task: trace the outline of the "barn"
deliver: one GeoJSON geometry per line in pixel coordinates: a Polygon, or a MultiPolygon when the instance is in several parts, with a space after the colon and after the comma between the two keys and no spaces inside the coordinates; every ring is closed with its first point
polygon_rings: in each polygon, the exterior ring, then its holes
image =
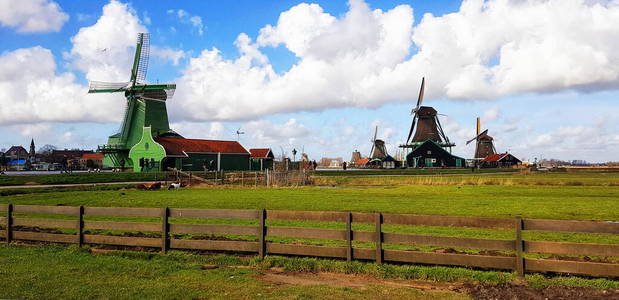
{"type": "Polygon", "coordinates": [[[523,163],[517,158],[508,152],[504,152],[506,153],[493,154],[486,157],[481,161],[481,167],[492,168],[508,168],[523,163]]]}
{"type": "Polygon", "coordinates": [[[190,139],[178,137],[155,137],[153,138],[150,127],[145,127],[140,141],[132,147],[129,153],[129,157],[133,163],[133,167],[135,172],[165,171],[171,168],[187,171],[224,170],[249,170],[250,166],[250,154],[241,144],[236,141],[190,139]]]}
{"type": "Polygon", "coordinates": [[[449,152],[443,147],[431,139],[427,139],[406,156],[408,166],[415,168],[427,168],[454,167],[458,168],[465,167],[465,159],[454,155],[449,152]]]}
{"type": "Polygon", "coordinates": [[[274,155],[271,149],[267,148],[254,148],[249,150],[250,154],[251,166],[251,170],[257,170],[261,171],[267,169],[273,170],[274,160],[274,155]]]}

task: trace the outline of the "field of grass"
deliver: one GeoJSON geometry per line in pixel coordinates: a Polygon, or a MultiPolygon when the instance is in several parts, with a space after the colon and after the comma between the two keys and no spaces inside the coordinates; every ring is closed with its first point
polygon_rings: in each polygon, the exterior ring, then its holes
{"type": "MultiPolygon", "coordinates": [[[[0,203],[44,205],[201,208],[301,210],[409,213],[416,214],[495,217],[510,218],[514,217],[575,220],[619,220],[619,173],[589,172],[585,173],[460,175],[450,176],[403,176],[391,177],[369,176],[352,177],[344,176],[320,177],[316,180],[332,180],[335,187],[267,188],[216,187],[188,188],[177,191],[141,191],[116,187],[96,190],[54,189],[37,190],[23,194],[7,193],[0,197],[0,203]]],[[[177,253],[173,255],[137,254],[133,256],[93,256],[83,251],[74,249],[25,247],[0,247],[0,263],[4,265],[17,256],[18,278],[26,278],[30,285],[19,285],[12,280],[0,284],[0,291],[31,290],[33,294],[13,292],[5,295],[0,292],[0,298],[36,298],[36,292],[43,292],[54,283],[46,268],[45,257],[51,255],[61,275],[69,277],[78,287],[83,278],[96,278],[94,269],[81,270],[80,264],[91,264],[102,268],[102,278],[113,277],[114,272],[122,272],[119,281],[131,274],[140,281],[134,289],[123,282],[118,283],[126,292],[127,298],[165,297],[180,290],[169,287],[170,293],[142,292],[137,288],[153,283],[155,291],[168,289],[167,283],[191,290],[186,297],[241,298],[260,298],[249,294],[255,291],[273,298],[317,298],[384,297],[417,297],[396,289],[384,293],[370,290],[362,291],[322,287],[300,287],[274,288],[255,280],[257,270],[221,269],[213,270],[203,279],[204,270],[199,270],[199,264],[206,258],[177,253]],[[237,282],[226,282],[227,288],[233,289],[235,293],[226,295],[223,290],[208,286],[220,280],[223,276],[235,276],[244,287],[236,287],[237,282]],[[118,267],[108,268],[100,266],[105,261],[118,261],[118,267]],[[35,257],[30,264],[25,257],[35,257]],[[162,275],[152,275],[155,269],[162,275]]],[[[293,271],[328,271],[367,274],[380,277],[407,279],[430,279],[442,281],[464,281],[497,283],[513,280],[514,273],[479,271],[460,268],[377,265],[327,260],[281,258],[271,257],[265,262],[234,262],[259,266],[288,268],[293,271]]],[[[385,232],[496,239],[514,239],[513,230],[417,226],[384,225],[385,232]]],[[[525,231],[524,239],[589,243],[619,244],[619,235],[560,233],[525,231]]],[[[590,281],[576,277],[558,277],[548,278],[541,275],[528,275],[527,280],[530,285],[577,285],[619,288],[619,282],[605,279],[590,281]]],[[[324,222],[267,221],[267,226],[286,226],[343,229],[344,224],[324,222]]],[[[340,246],[344,242],[314,239],[268,238],[271,242],[340,246]]],[[[175,219],[170,222],[256,225],[256,220],[188,219],[175,219]]],[[[148,221],[159,222],[158,218],[130,217],[100,217],[86,216],[87,220],[148,221]]],[[[401,249],[425,251],[435,251],[438,247],[407,245],[385,245],[385,249],[401,249]]],[[[95,298],[107,294],[108,284],[95,282],[87,284],[94,292],[95,298]]],[[[79,298],[80,289],[76,287],[66,296],[49,294],[51,298],[79,298]]],[[[354,224],[354,230],[374,231],[371,224],[354,224]]],[[[360,243],[354,247],[373,247],[373,243],[360,243]]],[[[425,295],[421,297],[445,298],[445,295],[425,295]]],[[[0,270],[0,279],[15,275],[9,275],[0,270]]],[[[253,237],[225,236],[237,239],[253,239],[253,237]]],[[[546,257],[538,254],[527,254],[526,257],[546,257]]],[[[66,216],[41,216],[66,219],[66,216]]],[[[455,249],[474,253],[473,249],[455,249]]],[[[110,298],[121,295],[112,293],[110,298]]]]}
{"type": "MultiPolygon", "coordinates": [[[[318,170],[313,173],[318,176],[358,176],[381,175],[443,175],[447,174],[458,175],[468,175],[472,173],[470,169],[350,169],[345,171],[340,169],[335,169],[333,170],[318,170]]],[[[474,171],[477,173],[485,173],[489,174],[496,173],[500,173],[521,172],[517,169],[500,169],[482,169],[474,171]]]]}
{"type": "Polygon", "coordinates": [[[81,173],[59,174],[27,175],[0,175],[0,186],[25,185],[67,184],[76,183],[93,183],[116,182],[141,181],[162,180],[166,177],[164,173],[132,173],[128,172],[120,173],[105,172],[101,173],[81,173]]]}
{"type": "MultiPolygon", "coordinates": [[[[255,260],[243,261],[236,257],[222,256],[215,257],[177,253],[163,255],[148,253],[124,252],[105,255],[92,255],[88,251],[75,248],[18,246],[9,246],[1,245],[0,253],[0,298],[7,299],[266,299],[439,299],[469,299],[466,296],[452,292],[424,291],[408,288],[377,285],[371,285],[364,289],[353,289],[342,287],[280,285],[263,281],[259,277],[262,271],[255,260]],[[207,263],[221,265],[220,268],[204,270],[202,266],[207,263]],[[251,264],[258,268],[234,268],[234,266],[250,266],[251,264]]],[[[268,264],[268,260],[260,264],[268,264]]]]}
{"type": "Polygon", "coordinates": [[[453,174],[446,176],[437,175],[431,176],[355,176],[356,173],[343,174],[339,176],[319,176],[315,178],[315,184],[320,185],[351,186],[383,186],[406,185],[496,185],[511,186],[515,185],[542,186],[619,186],[619,172],[563,172],[541,173],[520,172],[511,174],[497,174],[489,173],[485,174],[473,173],[469,173],[457,175],[453,174]]]}

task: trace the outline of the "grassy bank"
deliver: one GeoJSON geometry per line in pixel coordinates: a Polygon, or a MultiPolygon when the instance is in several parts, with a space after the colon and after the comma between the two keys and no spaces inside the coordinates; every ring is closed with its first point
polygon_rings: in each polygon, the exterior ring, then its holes
{"type": "Polygon", "coordinates": [[[532,173],[528,172],[508,174],[491,174],[467,173],[467,174],[443,176],[436,175],[432,176],[355,176],[351,174],[339,176],[317,176],[315,179],[315,185],[354,186],[382,186],[405,185],[491,185],[512,186],[516,185],[537,186],[619,186],[619,172],[586,172],[581,172],[532,173]]]}
{"type": "MultiPolygon", "coordinates": [[[[333,170],[319,170],[314,172],[318,176],[359,176],[382,175],[459,175],[466,175],[471,174],[471,169],[350,169],[345,171],[340,169],[335,169],[333,170]]],[[[476,173],[490,174],[495,173],[516,173],[521,171],[517,169],[500,169],[484,169],[476,170],[476,173]]]]}
{"type": "MultiPolygon", "coordinates": [[[[77,248],[12,246],[1,245],[0,251],[0,298],[19,299],[266,299],[404,299],[467,299],[464,295],[448,292],[422,291],[408,288],[372,285],[365,289],[353,289],[341,287],[280,285],[260,280],[261,268],[234,268],[234,266],[259,266],[254,260],[241,261],[238,257],[222,256],[212,257],[175,252],[165,256],[157,254],[124,252],[105,255],[93,255],[77,248]],[[221,265],[220,268],[205,270],[201,268],[205,263],[221,265]]],[[[282,260],[264,262],[264,268],[270,262],[274,265],[286,263],[282,260]]],[[[294,263],[289,266],[310,265],[294,263]]]]}
{"type": "Polygon", "coordinates": [[[103,173],[80,173],[58,174],[26,175],[4,175],[0,176],[0,186],[23,185],[36,185],[59,184],[99,183],[112,182],[143,181],[163,180],[165,177],[165,173],[135,173],[129,172],[119,173],[105,172],[103,173]]]}

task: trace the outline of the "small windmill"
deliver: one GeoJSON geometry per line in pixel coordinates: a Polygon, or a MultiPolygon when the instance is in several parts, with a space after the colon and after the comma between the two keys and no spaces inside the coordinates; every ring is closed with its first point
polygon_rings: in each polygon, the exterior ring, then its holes
{"type": "Polygon", "coordinates": [[[236,132],[237,136],[237,141],[240,141],[240,136],[241,134],[245,134],[245,132],[241,131],[241,128],[239,127],[236,132]]]}
{"type": "Polygon", "coordinates": [[[371,139],[372,145],[372,146],[369,157],[371,159],[382,159],[386,157],[387,157],[387,153],[384,140],[378,139],[377,138],[377,134],[378,126],[376,126],[374,136],[372,140],[371,139]]]}
{"type": "Polygon", "coordinates": [[[166,136],[181,137],[170,129],[165,101],[172,97],[176,88],[176,84],[146,84],[145,79],[148,68],[150,38],[148,33],[139,33],[138,35],[130,78],[127,82],[114,83],[97,81],[91,81],[88,93],[124,93],[126,100],[126,107],[122,123],[119,132],[109,137],[108,144],[99,147],[98,151],[106,154],[106,158],[110,159],[115,166],[123,165],[121,161],[131,162],[128,158],[129,149],[139,141],[145,127],[150,127],[153,136],[166,136]]]}
{"type": "Polygon", "coordinates": [[[477,135],[473,138],[466,142],[466,145],[470,144],[471,142],[476,141],[476,146],[474,158],[477,159],[483,159],[490,155],[496,154],[496,150],[493,143],[493,138],[487,134],[489,129],[487,129],[480,133],[481,128],[480,124],[480,120],[481,119],[477,118],[477,122],[476,131],[477,135]]]}
{"type": "Polygon", "coordinates": [[[417,103],[415,107],[410,111],[413,118],[412,122],[406,142],[406,144],[399,146],[403,148],[414,148],[418,145],[429,139],[444,147],[451,147],[455,146],[444,133],[438,117],[437,111],[433,107],[421,106],[424,98],[425,82],[425,78],[422,78],[422,81],[417,103]]]}

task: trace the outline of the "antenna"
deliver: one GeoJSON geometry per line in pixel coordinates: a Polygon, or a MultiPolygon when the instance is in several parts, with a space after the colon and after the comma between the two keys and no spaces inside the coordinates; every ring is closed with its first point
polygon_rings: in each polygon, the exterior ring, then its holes
{"type": "Polygon", "coordinates": [[[241,128],[239,127],[236,132],[237,136],[237,141],[240,141],[240,136],[241,134],[245,134],[245,132],[241,131],[241,128]]]}

